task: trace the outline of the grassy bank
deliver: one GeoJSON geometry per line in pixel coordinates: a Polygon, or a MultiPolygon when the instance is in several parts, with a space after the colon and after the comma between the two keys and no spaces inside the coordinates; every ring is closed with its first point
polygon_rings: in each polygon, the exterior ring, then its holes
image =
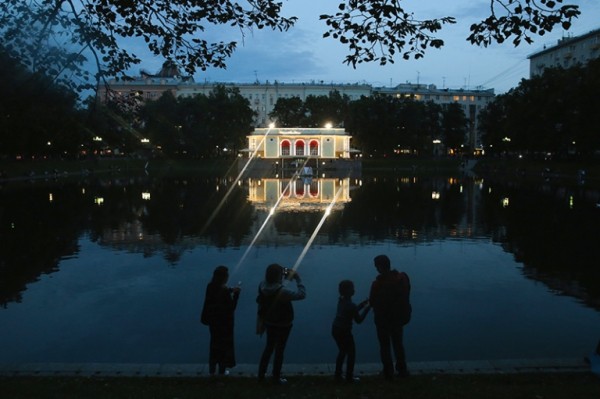
{"type": "Polygon", "coordinates": [[[292,377],[285,386],[275,386],[268,383],[259,383],[253,378],[226,377],[220,380],[213,380],[206,378],[117,378],[17,377],[0,379],[0,391],[5,398],[88,398],[188,398],[227,399],[232,398],[257,399],[276,398],[289,399],[334,398],[383,399],[414,398],[424,399],[433,398],[457,398],[514,399],[519,398],[542,399],[591,399],[600,397],[600,378],[588,373],[564,374],[551,374],[479,375],[430,375],[414,376],[408,379],[388,382],[376,377],[366,377],[356,384],[335,383],[331,377],[292,377]]]}

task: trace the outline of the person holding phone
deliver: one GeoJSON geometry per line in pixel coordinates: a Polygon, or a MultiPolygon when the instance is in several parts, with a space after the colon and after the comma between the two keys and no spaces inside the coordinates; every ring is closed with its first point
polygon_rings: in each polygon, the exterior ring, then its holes
{"type": "Polygon", "coordinates": [[[306,298],[306,291],[299,274],[290,269],[286,269],[278,264],[272,264],[267,267],[264,281],[259,284],[257,301],[258,305],[258,315],[263,321],[266,331],[267,341],[259,363],[258,377],[259,381],[264,381],[266,372],[273,352],[275,352],[273,362],[272,373],[274,384],[283,384],[288,381],[280,376],[283,363],[284,352],[294,319],[294,310],[291,302],[306,298]],[[292,289],[284,285],[284,280],[296,282],[296,288],[292,289]]]}

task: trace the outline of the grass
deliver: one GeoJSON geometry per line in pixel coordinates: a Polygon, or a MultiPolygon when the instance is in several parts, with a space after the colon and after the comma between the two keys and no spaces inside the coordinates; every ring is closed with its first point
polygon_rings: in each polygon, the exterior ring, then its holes
{"type": "Polygon", "coordinates": [[[0,390],[2,397],[14,399],[23,398],[84,398],[88,399],[103,398],[156,398],[275,399],[351,398],[364,399],[410,398],[427,399],[455,398],[516,399],[520,398],[537,399],[591,399],[600,398],[600,378],[589,373],[541,373],[527,374],[456,375],[421,375],[391,382],[372,376],[364,377],[356,384],[335,383],[331,377],[300,376],[289,378],[288,384],[281,386],[257,382],[254,378],[229,377],[219,380],[204,378],[140,378],[28,377],[0,377],[0,390]]]}

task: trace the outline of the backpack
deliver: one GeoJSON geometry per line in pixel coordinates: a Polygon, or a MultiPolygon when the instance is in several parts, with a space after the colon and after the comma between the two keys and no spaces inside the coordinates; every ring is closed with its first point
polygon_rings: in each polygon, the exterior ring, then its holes
{"type": "Polygon", "coordinates": [[[381,304],[379,310],[376,310],[376,320],[399,320],[402,325],[406,325],[410,322],[412,314],[412,307],[410,303],[410,281],[408,275],[404,272],[391,271],[395,277],[392,281],[388,280],[380,282],[377,297],[379,303],[381,304]]]}
{"type": "Polygon", "coordinates": [[[401,283],[400,295],[399,296],[398,304],[400,311],[400,318],[402,325],[406,325],[410,322],[412,314],[412,306],[410,302],[410,288],[411,290],[410,281],[408,275],[404,272],[400,272],[401,280],[405,281],[405,285],[401,283]]]}

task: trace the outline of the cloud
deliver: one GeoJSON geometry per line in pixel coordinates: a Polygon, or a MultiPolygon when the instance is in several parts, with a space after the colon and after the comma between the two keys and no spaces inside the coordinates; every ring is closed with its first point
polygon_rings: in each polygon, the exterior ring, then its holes
{"type": "MultiPolygon", "coordinates": [[[[436,34],[446,42],[442,49],[428,49],[424,59],[407,61],[398,56],[394,64],[381,66],[376,63],[361,64],[355,69],[343,63],[349,49],[333,39],[326,39],[321,36],[327,29],[323,21],[318,20],[320,14],[337,12],[337,4],[342,1],[326,2],[319,0],[291,0],[283,3],[284,16],[299,16],[297,24],[287,32],[275,32],[268,29],[243,32],[227,26],[208,27],[202,37],[210,41],[236,41],[238,46],[232,57],[227,60],[227,69],[210,68],[206,71],[198,71],[194,76],[197,81],[247,83],[258,81],[302,82],[319,81],[338,83],[368,83],[378,86],[396,85],[405,82],[435,84],[439,87],[459,88],[467,86],[471,88],[483,84],[487,88],[494,88],[497,93],[502,93],[517,85],[522,78],[527,78],[529,73],[527,56],[539,50],[545,45],[554,45],[565,33],[559,28],[544,36],[535,38],[535,43],[530,46],[524,43],[516,48],[509,42],[500,45],[494,44],[486,48],[475,46],[466,41],[470,25],[481,20],[489,15],[489,0],[438,0],[405,0],[400,4],[420,19],[437,18],[444,16],[454,16],[458,24],[445,26],[436,34]]],[[[569,0],[568,3],[581,4],[582,16],[574,22],[571,33],[579,35],[598,28],[598,16],[600,12],[600,2],[569,0]]],[[[145,54],[143,63],[135,70],[144,69],[154,72],[159,70],[164,60],[145,54]]],[[[137,43],[134,52],[141,55],[143,50],[137,43]]]]}

